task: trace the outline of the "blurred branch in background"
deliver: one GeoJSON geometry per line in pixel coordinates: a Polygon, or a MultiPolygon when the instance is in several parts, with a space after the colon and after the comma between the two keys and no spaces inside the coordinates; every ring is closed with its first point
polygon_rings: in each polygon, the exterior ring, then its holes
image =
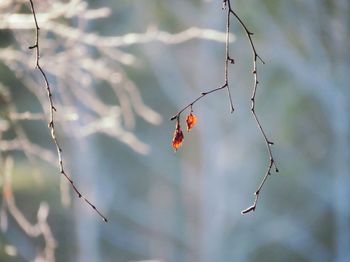
{"type": "Polygon", "coordinates": [[[1,230],[6,231],[8,226],[7,217],[7,213],[16,221],[18,225],[23,231],[26,235],[32,238],[37,238],[42,236],[44,240],[44,249],[39,251],[34,261],[38,262],[41,261],[46,261],[51,262],[55,261],[55,255],[56,241],[53,236],[51,229],[47,222],[47,218],[49,214],[49,205],[45,202],[40,203],[37,213],[37,222],[34,224],[28,221],[24,214],[18,208],[13,194],[11,178],[13,170],[13,165],[14,163],[13,158],[7,156],[4,160],[0,154],[0,164],[1,162],[3,167],[0,173],[1,173],[2,195],[3,196],[1,210],[0,218],[0,222],[1,230]]]}

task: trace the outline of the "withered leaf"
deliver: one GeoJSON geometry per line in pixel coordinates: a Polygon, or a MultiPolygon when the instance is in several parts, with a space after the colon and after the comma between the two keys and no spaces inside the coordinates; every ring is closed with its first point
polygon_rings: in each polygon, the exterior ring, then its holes
{"type": "Polygon", "coordinates": [[[196,116],[191,112],[187,117],[186,121],[187,123],[187,130],[188,132],[192,129],[195,124],[196,124],[197,120],[196,116]]]}
{"type": "Polygon", "coordinates": [[[182,130],[180,126],[179,122],[177,122],[176,127],[173,138],[172,143],[172,145],[176,152],[181,146],[184,138],[184,136],[182,130]]]}

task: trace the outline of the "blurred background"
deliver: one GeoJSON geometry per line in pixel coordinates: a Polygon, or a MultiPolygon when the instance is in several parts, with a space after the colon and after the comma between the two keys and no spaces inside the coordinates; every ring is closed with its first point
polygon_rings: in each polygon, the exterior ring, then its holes
{"type": "Polygon", "coordinates": [[[35,51],[27,48],[35,43],[35,29],[28,0],[1,0],[0,5],[0,164],[1,206],[0,261],[212,261],[350,261],[350,142],[349,109],[350,93],[346,77],[350,71],[350,2],[346,0],[273,1],[231,0],[232,6],[254,34],[253,39],[259,54],[266,61],[265,65],[258,64],[260,83],[258,90],[256,109],[268,136],[275,143],[273,150],[280,172],[269,177],[261,193],[256,211],[245,215],[239,213],[253,203],[255,191],[268,165],[268,156],[265,144],[250,112],[250,97],[252,89],[252,55],[248,40],[236,20],[232,19],[230,49],[236,64],[230,66],[230,84],[235,110],[231,115],[226,91],[212,93],[192,107],[199,121],[190,134],[186,132],[183,147],[175,153],[170,144],[176,124],[169,118],[202,92],[221,86],[224,80],[225,16],[221,1],[186,0],[114,1],[34,1],[40,28],[41,65],[49,77],[56,109],[56,131],[63,150],[64,165],[78,187],[110,220],[106,223],[72,192],[70,185],[60,177],[56,152],[47,128],[48,106],[44,82],[35,65],[35,51]]]}

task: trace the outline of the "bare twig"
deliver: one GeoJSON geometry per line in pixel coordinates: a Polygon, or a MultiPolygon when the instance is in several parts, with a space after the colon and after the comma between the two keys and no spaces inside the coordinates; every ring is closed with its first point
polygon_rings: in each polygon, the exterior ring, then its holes
{"type": "Polygon", "coordinates": [[[262,64],[266,64],[263,60],[258,54],[254,44],[252,38],[253,33],[249,31],[247,27],[242,20],[232,8],[230,0],[223,0],[223,9],[227,10],[226,31],[225,59],[225,65],[224,69],[225,77],[224,79],[225,81],[223,85],[219,87],[203,93],[198,97],[184,107],[173,116],[170,120],[175,120],[179,121],[182,112],[189,108],[192,110],[193,105],[205,96],[207,95],[223,89],[227,89],[230,104],[231,114],[234,110],[229,86],[229,75],[228,77],[229,69],[228,70],[229,64],[234,64],[234,59],[231,58],[229,50],[230,34],[230,22],[231,14],[243,28],[248,38],[251,48],[253,55],[253,71],[254,81],[252,94],[251,99],[251,111],[259,129],[262,135],[266,145],[269,157],[269,162],[267,170],[260,184],[255,192],[255,199],[253,205],[242,211],[241,213],[244,214],[255,211],[261,190],[271,172],[271,171],[274,166],[277,173],[279,171],[276,165],[275,160],[273,156],[271,147],[274,143],[268,139],[268,138],[255,111],[256,103],[256,98],[257,88],[259,83],[258,79],[257,64],[258,59],[262,64]]]}
{"type": "Polygon", "coordinates": [[[257,62],[258,58],[262,64],[266,64],[263,60],[258,54],[254,45],[252,38],[253,33],[248,30],[248,29],[242,20],[232,8],[231,5],[230,0],[224,0],[224,4],[227,4],[229,13],[230,13],[236,18],[239,23],[243,28],[247,36],[252,50],[253,56],[253,70],[252,72],[254,77],[253,90],[251,100],[251,111],[261,133],[265,141],[269,157],[269,161],[268,168],[259,186],[255,192],[255,199],[253,205],[242,211],[241,213],[244,214],[248,213],[252,211],[255,211],[256,207],[259,197],[260,192],[268,177],[271,173],[271,170],[274,166],[277,173],[279,171],[276,165],[275,160],[272,153],[271,147],[273,144],[273,142],[269,140],[263,128],[257,115],[255,110],[256,102],[256,93],[259,82],[258,79],[257,62]]]}
{"type": "MultiPolygon", "coordinates": [[[[230,90],[229,85],[229,68],[228,70],[229,64],[234,64],[234,59],[231,58],[229,53],[230,33],[230,19],[231,11],[230,13],[231,8],[229,3],[229,9],[227,9],[226,30],[225,51],[224,75],[224,83],[222,86],[218,87],[206,92],[202,92],[200,96],[195,99],[184,107],[172,117],[171,116],[171,120],[179,119],[181,115],[182,112],[189,108],[193,109],[192,108],[194,104],[205,96],[220,90],[225,89],[226,89],[228,93],[230,109],[231,113],[233,113],[234,109],[230,90]]],[[[225,6],[223,6],[224,10],[225,6]]],[[[225,0],[224,3],[226,2],[225,0]]]]}
{"type": "Polygon", "coordinates": [[[63,160],[62,155],[62,149],[59,144],[57,139],[55,125],[54,116],[54,112],[57,112],[53,102],[51,89],[46,75],[39,62],[40,58],[39,36],[39,32],[40,28],[39,28],[34,7],[33,0],[29,0],[30,2],[32,12],[35,24],[36,30],[36,41],[34,45],[29,47],[29,49],[36,49],[36,66],[40,72],[45,82],[47,95],[49,102],[49,122],[48,127],[50,130],[51,136],[56,148],[59,162],[60,174],[64,176],[70,183],[72,188],[79,198],[81,198],[106,222],[107,222],[107,218],[97,209],[95,205],[91,202],[79,191],[75,185],[73,180],[69,177],[64,168],[63,160]]]}

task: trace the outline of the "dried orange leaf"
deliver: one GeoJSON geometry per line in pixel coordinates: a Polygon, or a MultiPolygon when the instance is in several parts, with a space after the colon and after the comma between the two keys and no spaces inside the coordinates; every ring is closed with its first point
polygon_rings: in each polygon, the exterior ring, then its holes
{"type": "Polygon", "coordinates": [[[188,132],[192,129],[195,124],[196,124],[197,120],[196,116],[191,112],[187,117],[186,121],[187,123],[187,130],[188,132]]]}
{"type": "Polygon", "coordinates": [[[173,138],[172,143],[172,145],[176,152],[181,146],[184,138],[184,136],[182,130],[179,123],[177,123],[173,138]]]}

